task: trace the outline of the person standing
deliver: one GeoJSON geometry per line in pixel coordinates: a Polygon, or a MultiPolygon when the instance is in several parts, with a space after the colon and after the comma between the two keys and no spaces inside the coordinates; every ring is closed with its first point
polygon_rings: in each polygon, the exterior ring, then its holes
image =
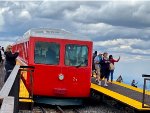
{"type": "Polygon", "coordinates": [[[104,82],[104,86],[108,86],[107,81],[107,79],[109,75],[109,64],[110,62],[108,58],[108,53],[106,52],[104,52],[102,61],[101,62],[101,70],[100,83],[101,85],[101,81],[104,77],[105,78],[104,82]]]}
{"type": "Polygon", "coordinates": [[[102,59],[102,55],[99,53],[100,54],[96,56],[94,60],[95,67],[96,71],[96,83],[98,80],[98,85],[101,85],[100,79],[101,73],[100,74],[101,70],[101,65],[100,64],[102,59]]]}
{"type": "MultiPolygon", "coordinates": [[[[113,81],[113,77],[114,69],[115,69],[114,62],[118,62],[120,60],[120,56],[116,61],[111,54],[110,56],[109,54],[110,67],[110,74],[109,75],[111,75],[111,83],[113,81]]],[[[108,76],[107,81],[109,81],[109,76],[108,76]]]]}
{"type": "Polygon", "coordinates": [[[95,65],[94,60],[97,55],[97,51],[96,50],[93,54],[92,59],[92,76],[94,75],[96,68],[95,70],[95,65]]]}
{"type": "Polygon", "coordinates": [[[2,60],[1,61],[2,66],[3,65],[5,58],[4,52],[3,48],[4,50],[3,46],[0,51],[1,53],[2,60]]]}
{"type": "Polygon", "coordinates": [[[2,51],[4,52],[4,47],[2,47],[2,51]]]}
{"type": "Polygon", "coordinates": [[[18,57],[19,53],[19,52],[12,53],[12,46],[10,45],[8,45],[4,54],[5,54],[6,58],[5,65],[6,74],[4,80],[5,83],[10,74],[16,64],[16,58],[18,57]]]}

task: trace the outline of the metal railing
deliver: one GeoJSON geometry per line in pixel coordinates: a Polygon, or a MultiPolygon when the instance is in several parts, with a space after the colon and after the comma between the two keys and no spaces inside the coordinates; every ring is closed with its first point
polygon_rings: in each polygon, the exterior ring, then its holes
{"type": "Polygon", "coordinates": [[[147,75],[143,74],[142,77],[144,77],[144,83],[143,88],[143,92],[142,105],[143,108],[150,108],[150,83],[147,82],[150,82],[150,75],[147,75]]]}
{"type": "Polygon", "coordinates": [[[2,88],[0,92],[0,97],[2,101],[1,110],[0,108],[0,113],[18,113],[19,111],[18,107],[19,103],[19,87],[20,81],[19,70],[20,66],[18,65],[16,65],[9,76],[7,80],[2,88]]]}
{"type": "Polygon", "coordinates": [[[21,71],[25,71],[29,72],[31,76],[30,79],[30,84],[31,88],[30,89],[29,98],[33,99],[33,79],[32,74],[34,71],[34,67],[32,66],[22,66],[16,65],[10,74],[7,80],[3,86],[0,92],[0,102],[1,106],[0,113],[18,113],[19,111],[19,98],[20,100],[19,93],[20,85],[21,71]]]}
{"type": "MultiPolygon", "coordinates": [[[[23,100],[26,99],[24,100],[28,99],[31,100],[30,105],[29,107],[28,103],[30,102],[20,102],[21,105],[23,105],[19,108],[23,110],[26,109],[31,109],[32,111],[33,107],[33,103],[34,104],[32,100],[33,100],[33,78],[34,66],[20,66],[20,70],[21,74],[23,72],[28,72],[30,75],[28,88],[25,86],[26,88],[26,90],[27,88],[29,92],[27,93],[29,93],[28,97],[24,96],[26,97],[20,97],[18,98],[23,100]]],[[[26,81],[23,76],[24,75],[20,74],[22,80],[25,85],[25,82],[26,81]]],[[[27,78],[27,75],[26,76],[27,78]]]]}

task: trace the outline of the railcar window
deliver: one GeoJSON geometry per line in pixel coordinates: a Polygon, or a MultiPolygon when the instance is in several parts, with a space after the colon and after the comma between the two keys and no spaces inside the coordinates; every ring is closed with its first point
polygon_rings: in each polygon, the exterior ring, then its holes
{"type": "Polygon", "coordinates": [[[34,58],[34,62],[38,64],[46,64],[55,65],[59,64],[60,50],[60,45],[56,43],[48,42],[37,42],[35,43],[34,58]]]}
{"type": "Polygon", "coordinates": [[[76,66],[81,67],[89,65],[88,64],[88,50],[87,46],[82,45],[68,44],[67,46],[66,44],[65,57],[65,65],[70,66],[76,66]]]}

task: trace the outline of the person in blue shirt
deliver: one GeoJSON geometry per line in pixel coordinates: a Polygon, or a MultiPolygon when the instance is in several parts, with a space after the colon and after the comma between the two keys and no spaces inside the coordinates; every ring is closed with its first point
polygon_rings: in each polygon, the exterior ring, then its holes
{"type": "Polygon", "coordinates": [[[101,73],[101,65],[100,65],[102,58],[102,54],[99,53],[95,58],[94,61],[96,72],[96,82],[98,82],[98,85],[101,85],[100,79],[101,73]]]}

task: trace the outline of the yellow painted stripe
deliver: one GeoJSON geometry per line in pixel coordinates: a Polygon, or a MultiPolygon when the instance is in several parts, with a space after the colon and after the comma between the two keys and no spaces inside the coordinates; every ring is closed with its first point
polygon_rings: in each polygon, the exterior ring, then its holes
{"type": "MultiPolygon", "coordinates": [[[[134,87],[132,86],[121,82],[121,83],[114,81],[113,82],[114,84],[127,88],[138,92],[143,93],[143,89],[134,87]]],[[[145,93],[145,94],[150,95],[150,91],[146,90],[145,93]]],[[[96,77],[95,74],[94,77],[96,77]]]]}
{"type": "Polygon", "coordinates": [[[20,88],[19,97],[29,97],[29,94],[22,80],[20,82],[20,88]]]}
{"type": "Polygon", "coordinates": [[[31,99],[19,99],[20,102],[33,102],[33,100],[31,99]]]}
{"type": "MultiPolygon", "coordinates": [[[[127,84],[117,82],[113,82],[114,84],[127,88],[138,92],[143,93],[143,89],[138,88],[131,86],[127,84]]],[[[148,95],[150,95],[150,91],[146,90],[145,93],[148,95]]]]}
{"type": "MultiPolygon", "coordinates": [[[[29,94],[22,80],[20,80],[20,88],[19,97],[29,98],[27,97],[29,97],[29,94]]],[[[33,102],[33,100],[29,99],[19,99],[20,102],[33,102]]]]}
{"type": "Polygon", "coordinates": [[[100,86],[96,85],[92,83],[91,84],[91,88],[96,90],[104,94],[113,98],[122,102],[135,108],[139,110],[150,110],[150,108],[142,108],[142,103],[140,102],[125,96],[118,93],[112,91],[100,86]]]}

